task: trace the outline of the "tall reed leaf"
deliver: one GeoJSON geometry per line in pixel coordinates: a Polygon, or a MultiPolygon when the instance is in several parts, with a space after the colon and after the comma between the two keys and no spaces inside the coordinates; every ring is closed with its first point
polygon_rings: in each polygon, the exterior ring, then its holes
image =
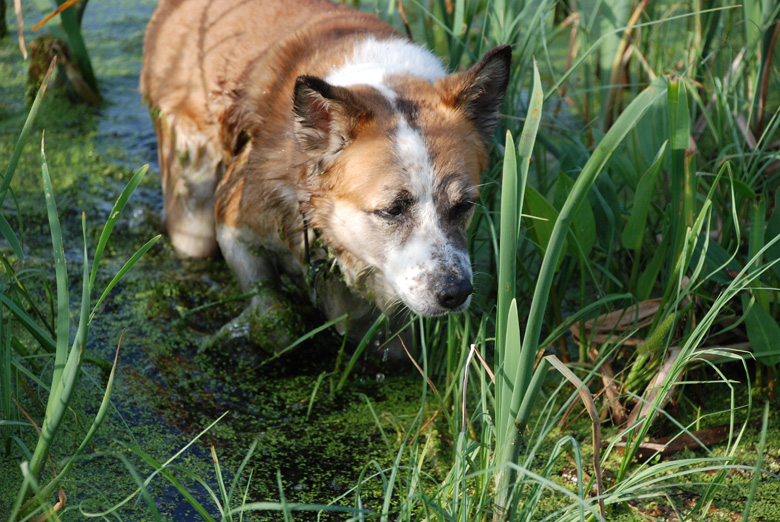
{"type": "MultiPolygon", "coordinates": [[[[572,219],[594,181],[624,137],[634,128],[641,117],[654,101],[665,93],[665,89],[658,82],[644,89],[621,114],[596,148],[582,170],[561,210],[542,263],[530,309],[527,326],[523,340],[523,359],[518,370],[519,381],[515,383],[516,391],[525,390],[531,374],[529,370],[533,365],[553,276],[557,259],[563,246],[572,219]]],[[[512,399],[518,406],[523,397],[518,395],[512,399]]]]}
{"type": "Polygon", "coordinates": [[[61,227],[59,221],[58,214],[44,149],[45,131],[41,141],[41,164],[45,201],[52,243],[52,250],[54,258],[57,295],[57,312],[56,347],[52,381],[52,392],[58,388],[59,381],[68,355],[67,346],[69,338],[70,321],[69,316],[69,301],[68,278],[64,255],[61,227]]]}
{"type": "Polygon", "coordinates": [[[3,176],[2,182],[0,185],[0,205],[2,205],[6,194],[9,187],[26,141],[36,117],[42,100],[45,93],[56,63],[56,57],[53,58],[43,79],[29,112],[21,133],[14,148],[7,168],[3,176]]]}
{"type": "MultiPolygon", "coordinates": [[[[571,221],[594,181],[622,140],[637,124],[639,120],[656,99],[666,93],[662,83],[657,83],[643,90],[618,118],[593,152],[576,181],[560,212],[543,259],[531,305],[519,360],[512,386],[511,400],[509,411],[516,415],[520,412],[521,402],[534,402],[526,396],[538,390],[530,389],[531,379],[539,385],[544,380],[534,375],[533,368],[546,307],[558,258],[563,248],[571,221]]],[[[504,448],[511,446],[515,448],[522,447],[523,426],[516,417],[507,422],[500,420],[499,429],[502,425],[506,431],[498,431],[497,447],[504,448]]],[[[512,515],[508,512],[510,491],[513,483],[512,473],[498,472],[497,477],[497,496],[495,508],[501,518],[512,515]]],[[[503,459],[514,458],[508,451],[502,451],[503,459]]],[[[497,407],[499,411],[507,411],[500,403],[497,407]]],[[[515,464],[505,460],[501,465],[515,464]]],[[[540,367],[539,371],[544,372],[546,367],[540,367]]]]}
{"type": "Polygon", "coordinates": [[[41,494],[44,498],[50,496],[63,479],[67,477],[69,472],[78,460],[78,458],[92,439],[105,418],[108,412],[116,372],[119,350],[121,343],[121,337],[115,357],[108,379],[101,403],[93,421],[89,428],[87,433],[74,453],[68,460],[57,476],[41,489],[41,494]]]}
{"type": "Polygon", "coordinates": [[[90,277],[90,287],[94,287],[95,278],[97,273],[97,268],[100,262],[104,250],[114,226],[131,195],[144,177],[148,170],[148,165],[145,165],[137,170],[123,190],[114,205],[107,221],[101,233],[95,253],[93,261],[93,265],[90,277]]]}
{"type": "MultiPolygon", "coordinates": [[[[497,312],[496,349],[498,361],[503,361],[505,357],[505,346],[506,325],[509,308],[515,296],[517,236],[514,232],[518,229],[519,219],[517,210],[518,204],[517,173],[515,148],[511,133],[507,130],[502,178],[501,217],[497,312]]],[[[500,367],[496,373],[501,376],[502,372],[500,367]]]]}
{"type": "MultiPolygon", "coordinates": [[[[538,69],[534,61],[534,83],[529,107],[520,140],[519,155],[521,159],[519,177],[516,169],[515,154],[510,134],[507,135],[501,198],[501,237],[499,257],[499,294],[498,298],[496,344],[496,428],[497,437],[496,444],[500,466],[514,461],[516,445],[511,445],[514,438],[512,434],[516,429],[514,421],[520,402],[515,405],[514,397],[527,395],[525,388],[519,390],[516,374],[523,359],[523,346],[520,342],[520,332],[515,299],[517,251],[520,217],[529,165],[541,118],[543,95],[538,69]]],[[[495,504],[496,512],[508,515],[510,491],[509,485],[512,481],[513,468],[505,466],[495,475],[498,495],[495,504]]],[[[533,371],[533,367],[526,367],[529,373],[533,371]]]]}
{"type": "Polygon", "coordinates": [[[655,192],[656,181],[668,146],[668,141],[665,141],[649,168],[640,176],[636,190],[634,194],[633,205],[629,218],[623,230],[621,238],[622,244],[626,249],[635,250],[640,249],[647,227],[647,217],[650,206],[651,200],[655,192]]]}
{"type": "Polygon", "coordinates": [[[520,361],[521,346],[517,344],[508,349],[506,345],[507,325],[510,315],[510,309],[515,297],[517,252],[520,218],[530,162],[541,118],[543,93],[538,69],[534,63],[534,85],[524,127],[520,137],[518,152],[520,163],[519,173],[516,167],[515,149],[510,132],[507,135],[502,183],[498,305],[496,321],[497,325],[496,340],[497,366],[497,409],[503,413],[496,421],[501,434],[512,416],[506,408],[510,404],[514,385],[512,372],[520,361]]]}
{"type": "MultiPolygon", "coordinates": [[[[671,203],[672,207],[671,224],[671,244],[675,253],[681,250],[685,227],[693,224],[696,189],[697,180],[695,174],[689,166],[694,156],[687,154],[690,138],[690,119],[685,84],[680,81],[669,81],[667,88],[667,99],[669,115],[671,158],[671,203]]],[[[674,259],[668,265],[670,271],[674,264],[674,259]]]]}

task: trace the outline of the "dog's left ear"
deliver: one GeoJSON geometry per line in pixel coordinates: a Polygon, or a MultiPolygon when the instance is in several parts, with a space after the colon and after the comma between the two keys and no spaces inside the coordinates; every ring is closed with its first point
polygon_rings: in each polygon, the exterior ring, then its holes
{"type": "Polygon", "coordinates": [[[450,98],[451,105],[464,111],[467,117],[473,122],[485,141],[490,141],[497,125],[500,110],[510,77],[511,48],[508,44],[491,50],[476,64],[464,72],[452,74],[445,79],[450,98]]]}
{"type": "Polygon", "coordinates": [[[302,76],[297,78],[294,93],[295,136],[303,152],[307,154],[321,167],[326,168],[334,161],[336,156],[354,139],[354,131],[361,118],[367,114],[367,110],[362,102],[348,89],[330,84],[319,78],[311,76],[302,76]]]}

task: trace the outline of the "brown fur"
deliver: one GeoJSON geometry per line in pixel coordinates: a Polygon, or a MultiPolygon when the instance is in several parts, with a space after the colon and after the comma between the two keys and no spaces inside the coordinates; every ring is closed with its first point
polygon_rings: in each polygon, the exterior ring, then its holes
{"type": "MultiPolygon", "coordinates": [[[[327,249],[336,257],[348,283],[378,305],[384,311],[394,306],[393,290],[376,270],[375,257],[381,257],[381,234],[397,226],[374,216],[408,197],[414,204],[409,175],[400,168],[389,140],[403,119],[421,132],[437,177],[434,197],[448,241],[465,249],[465,227],[471,212],[457,213],[459,205],[476,200],[480,173],[486,168],[487,155],[485,143],[492,134],[508,76],[509,49],[498,49],[471,70],[431,82],[405,73],[387,78],[387,86],[398,95],[394,103],[370,86],[335,87],[321,80],[348,60],[356,41],[368,34],[379,40],[400,38],[394,29],[375,18],[323,0],[162,0],[150,23],[145,43],[141,90],[156,117],[167,227],[175,247],[185,255],[206,256],[217,250],[215,226],[250,232],[264,250],[288,252],[276,261],[266,259],[244,273],[233,266],[243,285],[284,272],[300,275],[304,257],[304,214],[309,221],[311,242],[317,229],[327,249]],[[359,231],[349,229],[357,224],[342,222],[338,210],[366,217],[359,231]]],[[[413,230],[398,230],[401,243],[413,230]]]]}

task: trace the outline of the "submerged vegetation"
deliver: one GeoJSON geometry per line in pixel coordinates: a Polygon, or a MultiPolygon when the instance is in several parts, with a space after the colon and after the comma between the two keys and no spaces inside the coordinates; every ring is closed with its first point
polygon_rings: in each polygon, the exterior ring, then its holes
{"type": "MultiPolygon", "coordinates": [[[[0,99],[6,168],[2,181],[0,332],[0,433],[4,458],[0,474],[0,515],[10,520],[81,519],[85,516],[134,520],[497,520],[780,520],[776,499],[780,493],[780,404],[775,387],[780,360],[780,210],[778,204],[780,177],[780,6],[770,2],[727,3],[623,1],[393,1],[363,2],[457,66],[468,66],[494,45],[513,44],[513,74],[491,163],[472,224],[470,245],[475,266],[475,297],[469,314],[410,321],[415,345],[408,348],[418,370],[398,371],[369,355],[372,338],[353,346],[325,327],[305,335],[301,343],[269,360],[239,346],[204,343],[244,302],[219,261],[181,263],[155,235],[152,217],[160,203],[137,195],[160,192],[144,171],[108,165],[79,136],[102,117],[92,109],[72,109],[61,95],[41,92],[28,112],[0,99]],[[79,192],[90,189],[100,193],[104,228],[94,228],[91,204],[79,192]],[[34,128],[50,129],[33,161],[24,139],[43,138],[34,128]],[[88,158],[69,151],[62,137],[89,151],[88,158]],[[79,176],[57,174],[71,168],[93,172],[79,176]]],[[[137,66],[144,19],[137,19],[135,32],[120,43],[137,66]]],[[[23,100],[24,86],[9,81],[2,94],[23,100]]],[[[9,70],[16,59],[5,42],[1,66],[9,70]]]]}

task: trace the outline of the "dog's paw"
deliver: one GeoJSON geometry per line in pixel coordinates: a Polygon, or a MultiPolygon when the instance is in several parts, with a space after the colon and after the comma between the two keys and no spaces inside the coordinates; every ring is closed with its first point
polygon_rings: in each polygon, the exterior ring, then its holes
{"type": "Polygon", "coordinates": [[[219,331],[205,341],[201,351],[242,349],[251,348],[254,352],[258,349],[268,355],[273,355],[283,350],[305,333],[303,318],[295,305],[282,294],[267,288],[261,288],[250,304],[240,315],[221,327],[219,331]]]}

